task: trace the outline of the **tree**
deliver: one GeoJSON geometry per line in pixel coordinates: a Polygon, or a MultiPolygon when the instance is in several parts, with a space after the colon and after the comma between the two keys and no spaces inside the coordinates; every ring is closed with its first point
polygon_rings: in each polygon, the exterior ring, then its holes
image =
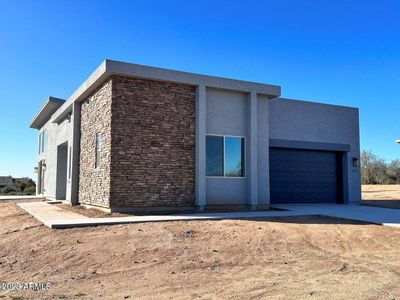
{"type": "Polygon", "coordinates": [[[395,160],[389,163],[387,163],[382,159],[370,151],[363,151],[361,154],[361,175],[363,184],[400,184],[400,160],[395,160]]]}
{"type": "Polygon", "coordinates": [[[398,159],[394,160],[387,166],[387,175],[390,182],[390,183],[395,184],[400,184],[400,160],[398,159]]]}

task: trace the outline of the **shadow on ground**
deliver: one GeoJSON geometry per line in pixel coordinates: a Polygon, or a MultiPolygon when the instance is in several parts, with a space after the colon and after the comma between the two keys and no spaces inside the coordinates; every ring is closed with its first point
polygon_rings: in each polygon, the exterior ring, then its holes
{"type": "Polygon", "coordinates": [[[400,209],[400,200],[363,200],[361,203],[361,205],[367,206],[371,206],[385,208],[396,209],[400,209]]]}
{"type": "MultiPolygon", "coordinates": [[[[378,225],[373,223],[363,222],[355,220],[345,219],[341,218],[329,217],[321,215],[306,215],[302,216],[298,216],[276,217],[271,217],[249,218],[242,218],[239,220],[243,221],[244,220],[254,222],[273,222],[277,223],[298,224],[304,224],[313,225],[311,224],[320,225],[336,225],[334,224],[343,225],[378,225]]],[[[239,219],[230,219],[230,220],[234,221],[239,219]]],[[[215,220],[218,221],[224,221],[222,220],[215,220]]],[[[224,220],[228,220],[228,218],[224,220]]]]}

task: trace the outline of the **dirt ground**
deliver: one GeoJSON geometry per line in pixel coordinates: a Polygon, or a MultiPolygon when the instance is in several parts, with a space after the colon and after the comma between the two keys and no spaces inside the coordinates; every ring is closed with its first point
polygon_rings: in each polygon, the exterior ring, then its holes
{"type": "MultiPolygon", "coordinates": [[[[171,214],[180,213],[178,212],[170,211],[165,212],[159,211],[161,212],[148,211],[150,212],[144,212],[120,213],[116,212],[110,213],[94,208],[87,208],[83,206],[79,205],[75,205],[73,206],[61,203],[56,203],[58,204],[52,204],[63,209],[71,211],[91,218],[121,217],[125,217],[143,215],[150,215],[161,214],[159,215],[171,214]]],[[[186,211],[189,213],[195,213],[196,211],[194,210],[192,211],[186,211]]]]}
{"type": "Polygon", "coordinates": [[[83,206],[79,205],[76,205],[72,206],[60,203],[61,204],[52,204],[63,209],[64,209],[86,216],[92,218],[114,217],[120,217],[129,216],[127,215],[115,213],[109,213],[96,209],[88,209],[83,206]]]}
{"type": "Polygon", "coordinates": [[[365,205],[382,207],[387,208],[400,209],[400,185],[362,185],[362,197],[363,199],[362,204],[365,205]]]}
{"type": "Polygon", "coordinates": [[[195,298],[210,299],[266,299],[400,299],[400,229],[330,218],[308,217],[274,218],[270,219],[148,223],[56,230],[45,227],[10,201],[0,203],[0,282],[51,282],[51,290],[42,292],[24,291],[0,291],[0,298],[21,297],[40,299],[75,299],[79,298],[96,299],[191,299],[195,298]]]}

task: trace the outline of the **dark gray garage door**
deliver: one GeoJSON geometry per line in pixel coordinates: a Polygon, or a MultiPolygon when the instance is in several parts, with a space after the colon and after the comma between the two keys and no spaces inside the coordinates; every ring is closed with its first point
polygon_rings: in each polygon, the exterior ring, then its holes
{"type": "Polygon", "coordinates": [[[336,152],[292,149],[280,148],[270,148],[270,177],[271,199],[271,204],[290,204],[294,203],[298,204],[305,203],[339,203],[342,197],[341,178],[341,158],[340,154],[336,152]]]}

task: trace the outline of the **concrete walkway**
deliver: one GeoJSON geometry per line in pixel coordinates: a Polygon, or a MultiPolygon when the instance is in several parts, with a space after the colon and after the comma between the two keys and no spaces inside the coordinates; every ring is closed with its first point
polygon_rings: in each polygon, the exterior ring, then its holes
{"type": "Polygon", "coordinates": [[[333,204],[331,205],[273,205],[273,207],[289,210],[304,215],[321,215],[331,217],[355,220],[359,221],[400,228],[400,210],[396,209],[392,209],[358,205],[337,205],[333,204]]]}
{"type": "Polygon", "coordinates": [[[16,204],[48,227],[53,228],[67,228],[106,225],[133,223],[155,222],[176,221],[209,220],[234,219],[251,219],[263,217],[273,217],[294,216],[315,215],[346,219],[354,220],[371,223],[400,228],[400,210],[373,207],[356,205],[274,205],[275,208],[285,209],[280,211],[252,211],[244,212],[212,213],[179,214],[173,215],[134,216],[122,217],[90,218],[58,207],[44,202],[28,202],[16,204]]]}
{"type": "Polygon", "coordinates": [[[90,218],[61,208],[44,202],[26,202],[24,203],[17,203],[17,205],[33,216],[45,225],[51,228],[56,228],[52,227],[53,223],[57,224],[59,222],[64,222],[68,221],[69,223],[73,223],[78,222],[81,220],[89,220],[90,218]]]}
{"type": "Polygon", "coordinates": [[[51,228],[67,228],[80,227],[134,223],[154,222],[177,221],[208,220],[235,219],[250,219],[262,217],[298,216],[303,214],[298,212],[290,211],[258,211],[242,212],[220,213],[205,213],[187,214],[165,215],[141,216],[118,217],[98,218],[90,218],[58,207],[44,202],[30,202],[28,203],[18,203],[17,205],[33,216],[45,225],[51,228]]]}
{"type": "Polygon", "coordinates": [[[42,196],[32,195],[21,195],[9,196],[5,195],[7,196],[0,196],[0,201],[15,200],[22,200],[39,199],[46,199],[42,196]]]}

